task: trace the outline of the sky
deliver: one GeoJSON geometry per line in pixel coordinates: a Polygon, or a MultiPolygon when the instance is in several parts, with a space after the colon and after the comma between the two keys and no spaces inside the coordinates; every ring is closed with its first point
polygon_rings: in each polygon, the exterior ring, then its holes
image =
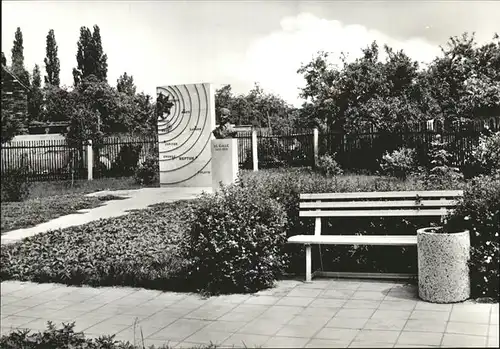
{"type": "Polygon", "coordinates": [[[138,90],[155,96],[156,86],[209,82],[216,88],[230,83],[234,93],[247,93],[257,81],[265,90],[279,95],[291,104],[300,105],[299,90],[305,81],[297,72],[301,65],[307,63],[320,51],[332,52],[332,63],[335,63],[341,52],[346,52],[352,60],[360,55],[362,49],[375,40],[381,45],[386,44],[395,49],[402,49],[412,58],[425,64],[440,54],[439,45],[445,45],[450,36],[458,36],[465,32],[475,32],[477,42],[483,43],[491,40],[495,32],[500,33],[500,1],[293,1],[246,1],[240,0],[228,1],[64,1],[3,1],[2,2],[2,49],[10,65],[12,44],[16,28],[21,27],[24,40],[25,67],[31,72],[36,63],[45,74],[44,58],[47,32],[54,28],[61,64],[61,80],[63,85],[72,86],[72,68],[76,66],[77,43],[81,26],[92,27],[96,24],[100,27],[104,52],[108,55],[108,82],[114,86],[119,76],[125,72],[133,76],[138,90]]]}

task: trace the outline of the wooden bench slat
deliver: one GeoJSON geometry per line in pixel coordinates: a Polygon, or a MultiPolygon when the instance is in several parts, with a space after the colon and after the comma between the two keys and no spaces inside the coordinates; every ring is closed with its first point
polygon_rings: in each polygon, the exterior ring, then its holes
{"type": "Polygon", "coordinates": [[[392,207],[399,208],[410,207],[414,208],[421,207],[452,207],[456,206],[457,202],[456,200],[422,200],[418,203],[414,200],[396,200],[392,201],[340,201],[330,202],[326,201],[316,202],[300,202],[299,207],[302,209],[342,208],[355,208],[386,207],[384,208],[392,207]]]}
{"type": "Polygon", "coordinates": [[[379,217],[409,217],[413,216],[418,217],[444,216],[453,210],[429,209],[422,209],[418,210],[403,209],[401,210],[337,210],[331,211],[327,210],[307,211],[299,211],[299,217],[379,217]]]}
{"type": "Polygon", "coordinates": [[[439,198],[454,198],[463,196],[463,190],[446,190],[442,191],[398,191],[376,192],[361,192],[339,193],[312,193],[300,194],[300,200],[323,200],[327,199],[331,200],[342,199],[353,199],[357,198],[361,199],[366,198],[416,198],[417,195],[422,198],[436,197],[439,198]]]}
{"type": "Polygon", "coordinates": [[[407,245],[409,246],[417,244],[417,236],[415,235],[408,236],[402,235],[381,235],[336,235],[323,235],[319,236],[315,235],[297,235],[289,238],[288,243],[307,244],[323,244],[346,245],[384,245],[403,246],[407,245]]]}

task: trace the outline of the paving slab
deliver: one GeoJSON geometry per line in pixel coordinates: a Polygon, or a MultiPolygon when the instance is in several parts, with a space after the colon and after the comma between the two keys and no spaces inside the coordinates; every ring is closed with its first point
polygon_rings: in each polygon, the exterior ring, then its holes
{"type": "Polygon", "coordinates": [[[318,288],[308,283],[293,281],[280,281],[275,288],[252,294],[238,294],[204,298],[197,294],[168,292],[122,287],[69,287],[64,285],[9,281],[0,283],[2,304],[1,331],[3,335],[20,328],[26,328],[36,331],[43,330],[49,320],[60,326],[62,322],[76,321],[76,330],[84,332],[89,338],[116,333],[116,339],[148,345],[170,343],[171,347],[197,347],[214,343],[222,347],[283,347],[306,348],[316,347],[339,348],[372,347],[498,347],[498,304],[485,304],[468,301],[451,305],[434,304],[418,300],[416,286],[372,280],[370,286],[364,281],[318,279],[318,288]],[[330,299],[324,290],[353,291],[344,299],[338,299],[338,293],[332,293],[330,299]],[[394,299],[397,294],[404,294],[404,299],[394,299]]]}

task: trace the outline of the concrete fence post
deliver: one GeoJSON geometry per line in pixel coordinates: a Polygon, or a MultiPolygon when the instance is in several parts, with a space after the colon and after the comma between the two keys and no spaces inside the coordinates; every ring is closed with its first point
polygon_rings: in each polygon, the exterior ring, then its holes
{"type": "Polygon", "coordinates": [[[316,167],[318,162],[319,149],[318,145],[319,141],[319,132],[317,128],[314,128],[313,133],[313,143],[314,159],[314,163],[313,167],[316,167]]]}
{"type": "Polygon", "coordinates": [[[258,152],[257,141],[257,131],[254,129],[252,129],[252,153],[253,167],[253,171],[258,171],[258,155],[257,150],[258,152]]]}
{"type": "Polygon", "coordinates": [[[88,140],[87,145],[87,166],[88,180],[93,180],[93,151],[92,140],[88,140]]]}

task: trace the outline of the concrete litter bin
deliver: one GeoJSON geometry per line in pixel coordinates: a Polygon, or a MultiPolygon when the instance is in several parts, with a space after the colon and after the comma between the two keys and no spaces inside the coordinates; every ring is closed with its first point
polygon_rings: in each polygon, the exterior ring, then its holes
{"type": "Polygon", "coordinates": [[[465,231],[453,233],[445,233],[441,231],[441,227],[430,227],[417,230],[418,272],[419,297],[423,300],[434,303],[451,303],[464,301],[470,297],[470,282],[468,262],[470,255],[470,238],[469,231],[465,231]]]}

